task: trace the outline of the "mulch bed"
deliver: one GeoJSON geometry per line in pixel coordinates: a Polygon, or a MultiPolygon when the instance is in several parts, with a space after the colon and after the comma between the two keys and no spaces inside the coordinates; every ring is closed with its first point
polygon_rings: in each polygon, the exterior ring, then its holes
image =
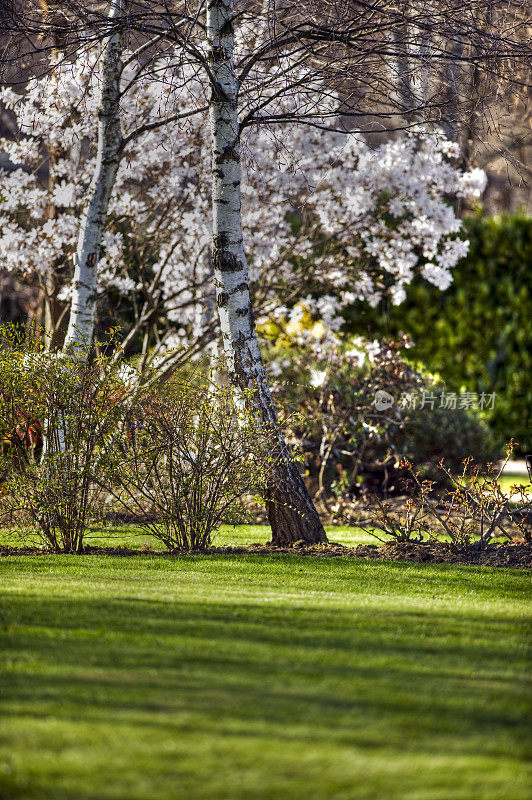
{"type": "MultiPolygon", "coordinates": [[[[497,543],[491,544],[481,551],[473,550],[467,553],[455,553],[447,543],[417,543],[413,542],[397,543],[393,542],[380,545],[358,545],[352,548],[333,543],[325,545],[306,546],[302,543],[297,543],[290,547],[276,547],[269,544],[253,544],[248,546],[230,547],[213,547],[200,551],[190,551],[190,554],[217,555],[268,555],[284,553],[295,555],[321,557],[337,557],[363,559],[375,559],[421,563],[441,563],[479,565],[528,569],[532,568],[532,543],[497,543]]],[[[184,555],[183,551],[163,552],[146,549],[132,549],[124,547],[108,547],[86,546],[83,554],[95,555],[136,556],[148,556],[170,557],[174,555],[184,555]]],[[[50,551],[35,547],[13,547],[0,545],[0,556],[50,554],[50,551]]]]}

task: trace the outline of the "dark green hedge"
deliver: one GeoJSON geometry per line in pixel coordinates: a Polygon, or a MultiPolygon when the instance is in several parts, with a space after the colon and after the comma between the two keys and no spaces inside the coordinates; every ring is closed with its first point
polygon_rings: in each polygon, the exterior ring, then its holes
{"type": "Polygon", "coordinates": [[[416,280],[409,288],[406,301],[399,307],[385,305],[373,311],[360,305],[351,309],[348,319],[348,329],[364,333],[370,330],[381,335],[394,335],[401,331],[411,334],[415,344],[409,356],[423,363],[432,372],[437,373],[450,390],[497,394],[494,410],[484,412],[491,428],[501,443],[512,437],[519,442],[521,453],[532,450],[532,218],[518,213],[487,218],[481,215],[466,219],[464,235],[471,241],[469,255],[454,269],[454,281],[446,292],[441,292],[424,281],[416,280]]]}

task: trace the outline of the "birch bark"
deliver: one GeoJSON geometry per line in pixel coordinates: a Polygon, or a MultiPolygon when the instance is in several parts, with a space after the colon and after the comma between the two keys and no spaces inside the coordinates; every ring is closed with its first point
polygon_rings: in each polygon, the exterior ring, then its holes
{"type": "Polygon", "coordinates": [[[410,45],[409,40],[409,36],[410,32],[408,23],[396,25],[392,31],[392,40],[395,51],[395,55],[392,61],[392,67],[391,82],[394,88],[392,99],[400,111],[399,116],[408,123],[410,121],[412,104],[413,99],[412,90],[411,66],[408,51],[410,45]]]}
{"type": "Polygon", "coordinates": [[[454,142],[459,142],[460,138],[460,94],[461,72],[460,63],[462,56],[462,47],[460,42],[452,42],[449,53],[444,72],[444,102],[443,113],[445,117],[445,121],[442,125],[443,130],[447,138],[454,142]]]}
{"type": "Polygon", "coordinates": [[[238,113],[238,83],[234,72],[233,53],[234,45],[234,0],[207,0],[207,35],[213,84],[210,108],[213,183],[212,188],[213,223],[213,242],[212,251],[218,310],[225,352],[235,379],[241,389],[252,389],[264,424],[273,435],[275,442],[276,469],[269,486],[268,512],[274,542],[280,545],[302,540],[311,543],[327,541],[326,534],[303,481],[278,426],[256,334],[250,298],[248,272],[243,243],[241,212],[241,164],[238,113]]]}
{"type": "MultiPolygon", "coordinates": [[[[115,181],[120,159],[121,134],[120,125],[120,78],[123,35],[120,29],[104,40],[100,64],[101,96],[99,112],[97,156],[95,170],[88,192],[88,200],[81,223],[76,254],[70,317],[64,348],[81,356],[87,353],[93,337],[97,294],[97,266],[110,198],[115,181]]],[[[111,0],[108,18],[112,24],[124,16],[126,0],[111,0]]]]}

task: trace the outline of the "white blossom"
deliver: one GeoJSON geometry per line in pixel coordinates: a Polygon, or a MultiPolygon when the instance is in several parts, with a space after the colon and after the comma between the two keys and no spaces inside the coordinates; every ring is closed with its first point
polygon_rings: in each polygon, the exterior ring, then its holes
{"type": "Polygon", "coordinates": [[[310,385],[314,388],[319,388],[324,385],[327,379],[327,372],[324,370],[319,370],[311,369],[309,381],[310,385]]]}
{"type": "MultiPolygon", "coordinates": [[[[305,310],[335,335],[344,323],[343,309],[359,300],[376,307],[386,292],[396,304],[404,301],[406,288],[417,273],[444,291],[452,281],[452,269],[466,253],[468,244],[459,238],[461,224],[447,198],[452,195],[479,197],[487,181],[481,169],[463,173],[448,160],[457,155],[456,146],[439,133],[418,129],[371,149],[360,134],[342,133],[287,123],[280,136],[266,126],[245,130],[242,144],[246,163],[242,183],[243,231],[258,320],[289,324],[300,342],[316,349],[323,341],[301,327],[305,310]],[[300,302],[294,291],[304,279],[312,283],[312,294],[300,302]],[[305,208],[301,224],[293,227],[289,219],[305,208]]],[[[127,145],[111,199],[109,218],[99,263],[99,292],[114,288],[126,297],[143,290],[139,267],[157,278],[157,294],[164,316],[175,329],[166,341],[181,345],[213,324],[210,242],[211,221],[209,123],[205,114],[199,114],[142,134],[127,145]],[[142,252],[140,267],[134,255],[142,252]]],[[[70,63],[59,58],[50,74],[30,81],[22,98],[9,89],[0,90],[0,102],[15,113],[21,135],[18,142],[0,141],[14,168],[0,171],[0,262],[4,270],[45,275],[72,262],[86,190],[94,170],[94,146],[99,92],[95,51],[70,63]],[[36,169],[44,153],[51,154],[49,187],[40,182],[36,169]]],[[[198,104],[207,90],[192,73],[175,82],[170,59],[162,63],[156,77],[132,81],[138,66],[133,60],[123,72],[124,85],[132,83],[122,100],[122,129],[126,134],[141,124],[198,104]]],[[[278,95],[275,108],[289,112],[308,100],[278,95]]],[[[272,72],[270,90],[273,98],[280,78],[272,72]]],[[[60,299],[69,299],[68,286],[61,289],[60,299]]],[[[257,63],[256,70],[270,68],[257,63]]]]}

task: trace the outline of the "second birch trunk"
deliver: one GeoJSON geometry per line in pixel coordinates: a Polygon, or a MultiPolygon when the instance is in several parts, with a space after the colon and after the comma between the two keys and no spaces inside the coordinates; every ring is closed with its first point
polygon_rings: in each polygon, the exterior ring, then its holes
{"type": "MultiPolygon", "coordinates": [[[[100,64],[101,98],[99,111],[97,156],[95,170],[88,192],[88,201],[81,224],[76,255],[70,317],[64,348],[83,357],[89,350],[94,332],[97,292],[97,269],[111,193],[114,186],[120,159],[121,136],[120,123],[120,78],[121,72],[122,32],[118,29],[106,39],[103,45],[100,64]]],[[[109,12],[109,23],[116,23],[123,16],[126,0],[112,0],[109,12]]]]}

